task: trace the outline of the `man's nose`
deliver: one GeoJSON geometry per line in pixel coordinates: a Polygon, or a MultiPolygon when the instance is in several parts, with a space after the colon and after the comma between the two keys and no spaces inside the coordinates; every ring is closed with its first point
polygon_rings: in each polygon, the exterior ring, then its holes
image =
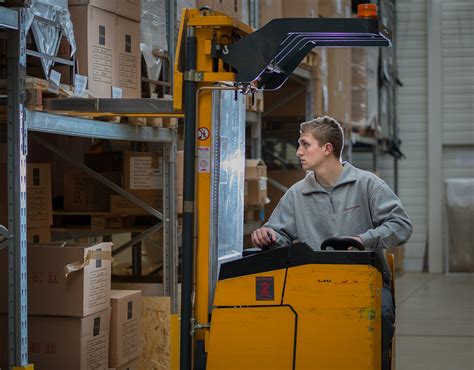
{"type": "Polygon", "coordinates": [[[301,146],[299,146],[296,152],[296,154],[298,157],[302,156],[302,150],[301,146]]]}

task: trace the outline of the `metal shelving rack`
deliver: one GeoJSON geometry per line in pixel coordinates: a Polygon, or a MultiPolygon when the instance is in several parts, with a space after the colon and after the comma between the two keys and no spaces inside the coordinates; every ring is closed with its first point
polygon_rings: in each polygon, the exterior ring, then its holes
{"type": "MultiPolygon", "coordinates": [[[[8,229],[0,224],[0,234],[4,239],[0,243],[0,249],[8,246],[8,315],[9,363],[20,368],[28,368],[28,332],[27,269],[26,162],[28,151],[28,132],[32,131],[53,134],[105,139],[163,143],[164,163],[164,200],[163,214],[148,206],[149,212],[162,220],[164,230],[164,251],[163,272],[164,294],[171,296],[173,313],[177,310],[177,221],[175,198],[176,129],[142,127],[91,120],[76,117],[29,110],[25,108],[26,48],[25,10],[0,7],[0,32],[7,36],[7,73],[8,85],[7,108],[7,156],[8,190],[8,229]]],[[[146,113],[151,114],[159,112],[151,99],[138,99],[126,104],[122,104],[128,100],[116,101],[115,109],[126,106],[130,114],[146,113]]],[[[119,194],[138,204],[137,199],[120,188],[119,194]]],[[[134,237],[129,243],[135,243],[142,238],[134,237]]],[[[94,100],[94,106],[99,107],[98,100],[94,100]]],[[[106,102],[113,105],[113,101],[106,102]]],[[[97,174],[96,179],[100,180],[97,174]]]]}

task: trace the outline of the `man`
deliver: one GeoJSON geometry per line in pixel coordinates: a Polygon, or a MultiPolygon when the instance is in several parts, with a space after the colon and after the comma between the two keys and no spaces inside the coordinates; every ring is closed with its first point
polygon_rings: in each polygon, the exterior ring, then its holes
{"type": "Polygon", "coordinates": [[[323,241],[331,237],[348,236],[362,243],[365,249],[374,250],[384,262],[382,301],[382,369],[389,369],[388,358],[390,345],[394,330],[394,308],[390,288],[390,271],[383,255],[383,249],[405,243],[411,235],[413,227],[399,199],[392,191],[385,182],[373,174],[359,169],[346,162],[340,163],[344,140],[343,129],[333,117],[323,116],[301,124],[300,131],[299,147],[296,154],[300,161],[303,169],[307,171],[306,177],[292,186],[281,199],[267,223],[261,228],[254,231],[251,236],[253,245],[261,247],[271,245],[281,246],[290,245],[296,240],[305,243],[318,251],[323,241]]]}

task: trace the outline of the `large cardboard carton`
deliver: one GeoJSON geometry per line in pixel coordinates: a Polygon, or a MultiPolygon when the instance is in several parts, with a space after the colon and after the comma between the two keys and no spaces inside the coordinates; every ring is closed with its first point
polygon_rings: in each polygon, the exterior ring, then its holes
{"type": "Polygon", "coordinates": [[[69,4],[74,6],[79,5],[89,5],[121,16],[139,22],[141,15],[141,0],[69,0],[69,4]]]}
{"type": "Polygon", "coordinates": [[[110,98],[113,84],[117,74],[116,69],[115,54],[117,27],[115,15],[107,11],[91,6],[84,5],[70,7],[71,18],[74,26],[74,33],[77,45],[77,50],[76,54],[78,63],[78,73],[88,77],[88,84],[89,94],[95,97],[104,98],[110,98]]]}
{"type": "Polygon", "coordinates": [[[28,228],[27,231],[27,242],[29,243],[42,244],[51,242],[51,232],[49,226],[43,226],[45,227],[35,228],[28,228]]]}
{"type": "Polygon", "coordinates": [[[341,123],[345,123],[347,124],[351,122],[352,102],[352,79],[351,56],[351,49],[336,48],[328,50],[328,87],[329,109],[327,114],[335,118],[341,123]]]}
{"type": "MultiPolygon", "coordinates": [[[[79,370],[87,370],[91,369],[108,370],[108,351],[110,316],[110,308],[83,318],[44,316],[28,316],[29,361],[39,370],[56,369],[79,370]]],[[[8,336],[3,324],[7,322],[7,315],[0,315],[1,337],[7,339],[3,341],[0,337],[0,368],[8,369],[8,351],[3,350],[7,345],[8,336]]]]}
{"type": "Polygon", "coordinates": [[[347,18],[351,17],[351,0],[318,0],[319,6],[319,16],[326,18],[347,18]]]}
{"type": "Polygon", "coordinates": [[[111,309],[110,338],[109,367],[119,367],[128,363],[139,356],[140,327],[141,323],[141,290],[112,290],[111,295],[111,309]]]}
{"type": "Polygon", "coordinates": [[[70,5],[70,11],[71,10],[75,8],[71,6],[81,6],[79,5],[85,6],[89,5],[94,7],[100,9],[107,11],[111,13],[115,13],[117,6],[117,0],[68,0],[68,4],[70,5]]]}
{"type": "Polygon", "coordinates": [[[252,159],[246,160],[245,169],[244,198],[244,204],[247,205],[264,206],[266,202],[267,194],[267,176],[266,165],[262,160],[258,159],[252,159]]]}
{"type": "Polygon", "coordinates": [[[209,7],[213,10],[227,15],[232,17],[237,20],[242,20],[242,0],[197,0],[196,4],[198,8],[205,6],[209,7]]]}
{"type": "MultiPolygon", "coordinates": [[[[149,212],[138,206],[134,204],[134,203],[119,195],[110,195],[110,212],[115,214],[130,215],[149,215],[149,212]]],[[[163,210],[163,199],[161,189],[156,196],[144,197],[138,197],[152,207],[158,210],[163,210]]]]}
{"type": "Polygon", "coordinates": [[[139,370],[139,360],[138,358],[126,364],[116,368],[116,370],[139,370]]]}
{"type": "MultiPolygon", "coordinates": [[[[29,315],[47,315],[60,316],[83,317],[108,309],[110,304],[111,276],[111,251],[112,243],[98,243],[100,244],[40,245],[28,245],[28,301],[29,315]]],[[[7,264],[6,249],[2,249],[0,255],[0,312],[5,313],[7,309],[7,289],[3,288],[7,286],[7,264]]]]}
{"type": "MultiPolygon", "coordinates": [[[[115,65],[115,75],[113,85],[122,89],[122,98],[141,98],[141,63],[140,40],[140,23],[118,16],[116,18],[115,65]]],[[[128,3],[125,0],[121,3],[128,3]]]]}
{"type": "Polygon", "coordinates": [[[318,0],[293,0],[291,1],[282,1],[282,16],[286,18],[318,18],[318,0]]]}
{"type": "Polygon", "coordinates": [[[163,190],[163,159],[158,153],[144,152],[129,152],[110,152],[85,154],[85,163],[94,170],[100,173],[105,172],[113,172],[120,171],[123,175],[123,185],[124,189],[138,196],[157,196],[159,190],[163,190]]]}
{"type": "Polygon", "coordinates": [[[115,13],[120,16],[130,19],[139,23],[141,19],[141,0],[117,0],[116,5],[116,9],[115,13]]]}
{"type": "Polygon", "coordinates": [[[273,19],[278,18],[282,18],[282,4],[283,0],[261,0],[259,3],[259,26],[261,27],[273,19]]]}
{"type": "MultiPolygon", "coordinates": [[[[27,163],[27,226],[36,228],[39,227],[49,227],[52,223],[52,205],[51,182],[51,177],[50,164],[27,163]]],[[[0,164],[0,224],[8,225],[8,203],[7,172],[7,164],[0,164]]]]}
{"type": "MultiPolygon", "coordinates": [[[[110,200],[109,195],[114,194],[113,190],[104,185],[103,185],[93,178],[82,172],[73,172],[64,174],[64,211],[81,212],[110,212],[110,200]]],[[[117,185],[122,186],[122,173],[117,171],[117,172],[100,173],[100,174],[117,185]]]]}

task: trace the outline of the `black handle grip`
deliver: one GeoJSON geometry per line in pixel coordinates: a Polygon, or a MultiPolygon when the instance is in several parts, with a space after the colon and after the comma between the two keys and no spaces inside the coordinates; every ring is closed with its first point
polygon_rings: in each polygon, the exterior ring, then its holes
{"type": "Polygon", "coordinates": [[[329,247],[333,248],[335,250],[346,250],[350,247],[354,247],[360,250],[364,250],[365,249],[363,245],[357,240],[349,237],[335,237],[327,239],[322,243],[321,248],[321,250],[325,250],[329,247]]]}

